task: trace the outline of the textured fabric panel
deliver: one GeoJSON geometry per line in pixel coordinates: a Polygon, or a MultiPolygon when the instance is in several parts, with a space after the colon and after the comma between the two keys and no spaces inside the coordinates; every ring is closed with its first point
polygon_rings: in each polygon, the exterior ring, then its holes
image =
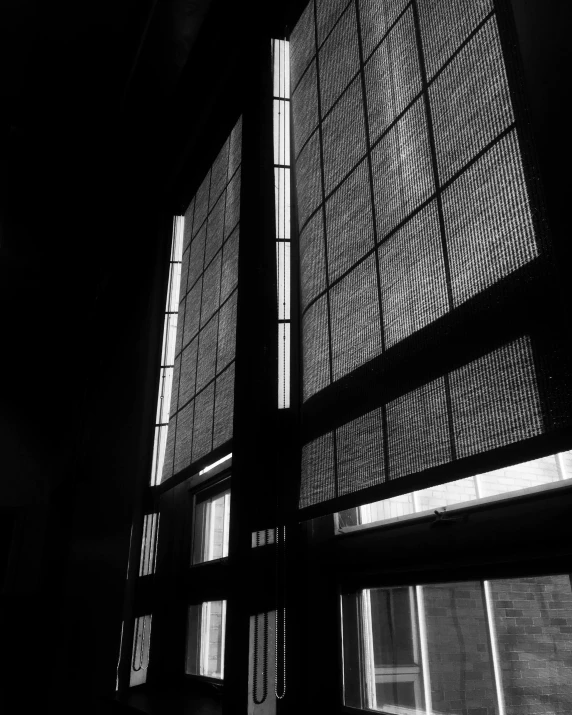
{"type": "Polygon", "coordinates": [[[184,327],[183,347],[185,347],[198,332],[201,306],[202,280],[201,278],[189,292],[186,301],[186,305],[184,327]]]}
{"type": "Polygon", "coordinates": [[[219,314],[217,353],[216,363],[218,373],[222,370],[234,359],[236,352],[236,334],[237,312],[237,293],[236,291],[222,307],[219,314]]]}
{"type": "Polygon", "coordinates": [[[348,4],[353,6],[353,0],[316,0],[317,27],[318,43],[322,44],[324,40],[331,31],[333,27],[347,8],[348,4]]]}
{"type": "Polygon", "coordinates": [[[215,376],[218,327],[218,314],[200,331],[198,342],[198,359],[196,385],[196,390],[199,391],[215,376]]]}
{"type": "Polygon", "coordinates": [[[444,183],[468,161],[491,141],[514,120],[496,21],[492,17],[438,77],[430,88],[430,96],[440,181],[444,183]]]}
{"type": "Polygon", "coordinates": [[[193,235],[195,235],[202,226],[208,214],[210,181],[211,173],[209,171],[203,180],[195,196],[195,209],[193,229],[193,235]]]}
{"type": "Polygon", "coordinates": [[[330,382],[329,351],[327,308],[327,297],[322,297],[313,304],[304,315],[302,321],[303,341],[303,385],[304,399],[308,399],[312,395],[327,386],[330,382]]]}
{"type": "Polygon", "coordinates": [[[212,167],[212,172],[210,192],[209,203],[209,211],[211,211],[220,198],[221,193],[226,185],[228,176],[229,154],[230,140],[227,140],[218,155],[212,167]]]}
{"type": "Polygon", "coordinates": [[[239,239],[239,228],[238,225],[232,235],[228,238],[223,247],[221,289],[220,302],[224,302],[230,294],[236,287],[238,283],[238,261],[239,239]]]}
{"type": "Polygon", "coordinates": [[[336,431],[337,472],[338,490],[340,495],[349,493],[385,482],[383,431],[383,408],[377,408],[369,413],[348,423],[336,431]]]}
{"type": "Polygon", "coordinates": [[[333,434],[329,433],[303,447],[301,465],[301,483],[299,507],[303,508],[324,500],[335,498],[334,445],[333,434]]]}
{"type": "Polygon", "coordinates": [[[355,6],[353,1],[347,8],[340,20],[320,49],[318,57],[319,61],[321,108],[322,118],[328,112],[334,103],[342,94],[359,69],[359,55],[355,6]],[[344,47],[344,53],[339,52],[340,46],[344,47]]]}
{"type": "Polygon", "coordinates": [[[176,415],[170,418],[168,430],[162,471],[160,477],[160,481],[164,481],[173,475],[175,442],[177,417],[176,415]]]}
{"type": "Polygon", "coordinates": [[[298,208],[299,223],[302,227],[309,217],[322,201],[322,192],[320,162],[320,153],[319,134],[316,130],[310,138],[296,160],[296,173],[298,208]]]}
{"type": "Polygon", "coordinates": [[[232,178],[238,170],[241,163],[242,143],[242,117],[240,117],[231,133],[229,141],[229,153],[228,180],[232,178]]]}
{"type": "Polygon", "coordinates": [[[189,268],[187,286],[187,290],[189,290],[193,287],[203,271],[204,264],[206,233],[206,224],[203,224],[202,228],[195,237],[191,245],[190,251],[189,268]]]}
{"type": "Polygon", "coordinates": [[[236,227],[239,221],[240,213],[240,202],[241,184],[240,169],[233,177],[229,183],[227,189],[226,206],[224,228],[224,238],[226,239],[236,227]]]}
{"type": "Polygon", "coordinates": [[[233,430],[234,404],[235,366],[234,363],[226,370],[216,378],[215,393],[214,426],[213,445],[213,450],[232,438],[233,430]]]}
{"type": "Polygon", "coordinates": [[[193,198],[184,214],[183,246],[183,252],[187,249],[190,244],[192,237],[192,233],[194,213],[195,198],[193,198]]]}
{"type": "Polygon", "coordinates": [[[362,37],[364,60],[366,60],[388,31],[410,0],[359,0],[360,25],[362,37]]]}
{"type": "Polygon", "coordinates": [[[367,161],[365,159],[351,175],[347,178],[330,198],[326,205],[327,248],[328,256],[328,270],[330,282],[335,280],[346,271],[369,251],[374,248],[375,243],[374,238],[372,204],[367,161]]]}
{"type": "Polygon", "coordinates": [[[176,474],[188,466],[191,462],[194,412],[194,402],[191,402],[178,413],[177,418],[176,437],[174,455],[174,473],[176,474]]]}
{"type": "Polygon", "coordinates": [[[383,138],[372,152],[372,167],[374,183],[378,240],[383,238],[434,192],[430,152],[423,99],[419,99],[383,138]]]}
{"type": "Polygon", "coordinates": [[[412,8],[410,8],[400,19],[364,66],[370,139],[373,144],[395,119],[413,100],[421,90],[421,77],[412,8]]]}
{"type": "Polygon", "coordinates": [[[292,96],[293,137],[295,152],[297,156],[310,134],[314,131],[318,124],[318,97],[316,67],[314,60],[304,75],[292,96]]]}
{"type": "Polygon", "coordinates": [[[215,383],[213,381],[207,388],[198,394],[195,400],[195,412],[192,451],[192,461],[199,459],[207,454],[212,450],[214,394],[215,383]]]}
{"type": "Polygon", "coordinates": [[[422,39],[427,75],[429,80],[435,73],[493,8],[493,0],[418,0],[418,4],[422,39]]]}
{"type": "Polygon", "coordinates": [[[385,340],[387,349],[428,325],[448,311],[446,276],[436,201],[433,201],[379,247],[378,252],[385,340]]]}
{"type": "Polygon", "coordinates": [[[375,257],[372,255],[360,264],[331,289],[331,320],[333,381],[337,380],[381,353],[381,339],[379,303],[375,257]]]}
{"type": "Polygon", "coordinates": [[[454,303],[458,305],[494,284],[502,278],[537,257],[539,252],[536,242],[516,134],[514,130],[486,153],[443,193],[443,210],[451,272],[452,287],[454,303]]]}
{"type": "Polygon", "coordinates": [[[181,376],[178,403],[179,407],[185,405],[195,394],[197,363],[197,356],[198,340],[196,337],[183,352],[181,358],[181,376]]]}
{"type": "Polygon", "coordinates": [[[218,401],[216,419],[220,435],[215,446],[232,437],[234,370],[229,367],[235,357],[236,337],[240,196],[241,124],[240,120],[209,170],[187,212],[195,211],[193,237],[185,253],[181,272],[183,277],[176,343],[176,357],[170,414],[172,418],[167,434],[171,452],[169,477],[176,473],[212,450],[215,386],[218,401]],[[220,312],[218,307],[227,300],[220,312]],[[188,291],[185,297],[185,282],[188,291]]]}
{"type": "Polygon", "coordinates": [[[530,339],[524,336],[452,373],[451,378],[451,400],[457,449],[460,457],[472,455],[526,439],[543,432],[542,411],[530,339]]]}
{"type": "Polygon", "coordinates": [[[223,192],[209,215],[207,223],[207,232],[205,252],[205,266],[207,266],[220,248],[223,241],[223,236],[225,216],[225,193],[223,192]]]}
{"type": "Polygon", "coordinates": [[[308,305],[315,297],[326,289],[325,250],[322,212],[320,211],[313,216],[301,233],[299,238],[300,248],[301,301],[303,311],[308,305]]]}
{"type": "Polygon", "coordinates": [[[290,38],[290,67],[291,87],[295,88],[315,53],[314,2],[310,0],[296,26],[292,31],[290,38]]]}
{"type": "Polygon", "coordinates": [[[221,267],[221,253],[218,253],[205,271],[203,279],[203,288],[201,312],[201,327],[205,325],[219,307],[220,291],[221,267]]]}
{"type": "Polygon", "coordinates": [[[451,449],[448,425],[445,386],[444,378],[440,378],[388,403],[387,408],[389,475],[390,479],[410,474],[451,461],[451,449]]]}
{"type": "Polygon", "coordinates": [[[323,142],[325,191],[328,195],[341,180],[359,161],[365,155],[366,147],[364,116],[361,83],[358,76],[352,83],[323,123],[323,142]]]}

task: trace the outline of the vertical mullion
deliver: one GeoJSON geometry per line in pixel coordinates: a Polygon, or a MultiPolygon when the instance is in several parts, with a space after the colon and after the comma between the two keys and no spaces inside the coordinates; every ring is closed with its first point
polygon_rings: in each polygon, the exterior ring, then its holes
{"type": "MultiPolygon", "coordinates": [[[[371,146],[369,122],[367,94],[364,67],[364,61],[363,40],[361,32],[361,16],[358,0],[354,0],[355,9],[359,59],[359,70],[362,93],[362,100],[366,146],[366,158],[368,173],[374,242],[374,253],[376,269],[376,278],[379,312],[381,345],[382,353],[385,353],[386,349],[380,270],[379,262],[377,224],[373,170],[371,158],[371,146]]],[[[385,479],[388,480],[390,475],[389,466],[389,445],[386,405],[382,404],[382,426],[384,467],[385,479]]],[[[336,467],[336,498],[337,496],[337,465],[336,467]]],[[[336,446],[334,437],[334,448],[336,446]]]]}
{"type": "MultiPolygon", "coordinates": [[[[411,7],[412,7],[416,41],[422,84],[422,94],[424,102],[434,184],[435,194],[438,212],[443,260],[445,271],[448,302],[450,311],[454,310],[454,304],[452,290],[452,283],[447,245],[441,192],[438,169],[436,148],[427,74],[422,44],[422,38],[417,0],[412,0],[411,7]]],[[[457,457],[456,443],[454,427],[450,384],[448,373],[443,375],[447,412],[449,438],[451,453],[451,460],[455,461],[457,457]]]]}
{"type": "Polygon", "coordinates": [[[493,663],[493,669],[499,715],[505,715],[505,706],[504,695],[498,645],[491,590],[489,581],[482,581],[483,591],[485,599],[488,633],[490,644],[493,663]]]}
{"type": "Polygon", "coordinates": [[[425,609],[423,587],[419,585],[416,587],[417,615],[419,627],[419,640],[420,644],[424,694],[425,698],[425,715],[433,715],[429,662],[428,646],[425,609]]]}

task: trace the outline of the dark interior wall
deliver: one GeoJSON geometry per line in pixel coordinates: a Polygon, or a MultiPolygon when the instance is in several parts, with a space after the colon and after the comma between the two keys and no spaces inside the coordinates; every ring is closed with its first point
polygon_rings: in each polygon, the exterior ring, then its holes
{"type": "MultiPolygon", "coordinates": [[[[238,41],[257,29],[232,2],[213,0],[211,12],[205,16],[206,4],[190,0],[105,2],[96,8],[65,4],[50,8],[38,2],[3,2],[0,19],[0,93],[4,109],[0,141],[0,317],[2,328],[0,420],[0,506],[5,574],[1,595],[0,636],[5,660],[1,706],[6,713],[28,710],[69,712],[95,712],[96,696],[114,691],[131,523],[135,505],[148,477],[161,332],[161,314],[166,275],[164,268],[170,241],[170,216],[184,207],[217,147],[239,112],[241,83],[248,82],[238,41]],[[204,21],[204,38],[196,35],[204,21]]],[[[275,5],[274,25],[283,27],[281,4],[275,5]]]]}

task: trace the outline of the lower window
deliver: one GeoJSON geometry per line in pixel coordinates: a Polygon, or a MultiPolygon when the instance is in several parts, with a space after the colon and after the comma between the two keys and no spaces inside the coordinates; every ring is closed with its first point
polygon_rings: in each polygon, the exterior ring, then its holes
{"type": "Polygon", "coordinates": [[[226,600],[210,601],[190,606],[188,612],[186,663],[186,674],[197,675],[220,679],[224,678],[224,658],[226,611],[226,600]]]}
{"type": "Polygon", "coordinates": [[[434,584],[368,589],[342,595],[344,702],[349,706],[395,715],[536,715],[542,714],[561,715],[572,713],[572,591],[569,575],[434,584]]]}

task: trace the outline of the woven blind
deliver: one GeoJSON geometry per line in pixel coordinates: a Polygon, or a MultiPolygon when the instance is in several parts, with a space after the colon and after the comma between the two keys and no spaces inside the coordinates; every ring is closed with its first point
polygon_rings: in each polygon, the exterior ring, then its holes
{"type": "Polygon", "coordinates": [[[242,125],[240,119],[198,189],[185,214],[185,219],[180,298],[171,406],[165,459],[162,480],[174,475],[232,439],[234,408],[234,377],[237,311],[242,125]]]}
{"type": "MultiPolygon", "coordinates": [[[[291,35],[293,144],[300,242],[303,384],[303,440],[300,509],[323,505],[322,513],[335,509],[339,498],[369,488],[378,486],[377,498],[400,491],[394,480],[426,472],[435,478],[435,468],[490,453],[491,467],[503,448],[563,430],[569,423],[569,363],[550,320],[553,293],[549,242],[537,193],[538,179],[530,156],[508,15],[491,0],[311,0],[291,35]]],[[[457,478],[450,469],[440,481],[457,478]]],[[[411,488],[406,478],[401,491],[411,488]]]]}

